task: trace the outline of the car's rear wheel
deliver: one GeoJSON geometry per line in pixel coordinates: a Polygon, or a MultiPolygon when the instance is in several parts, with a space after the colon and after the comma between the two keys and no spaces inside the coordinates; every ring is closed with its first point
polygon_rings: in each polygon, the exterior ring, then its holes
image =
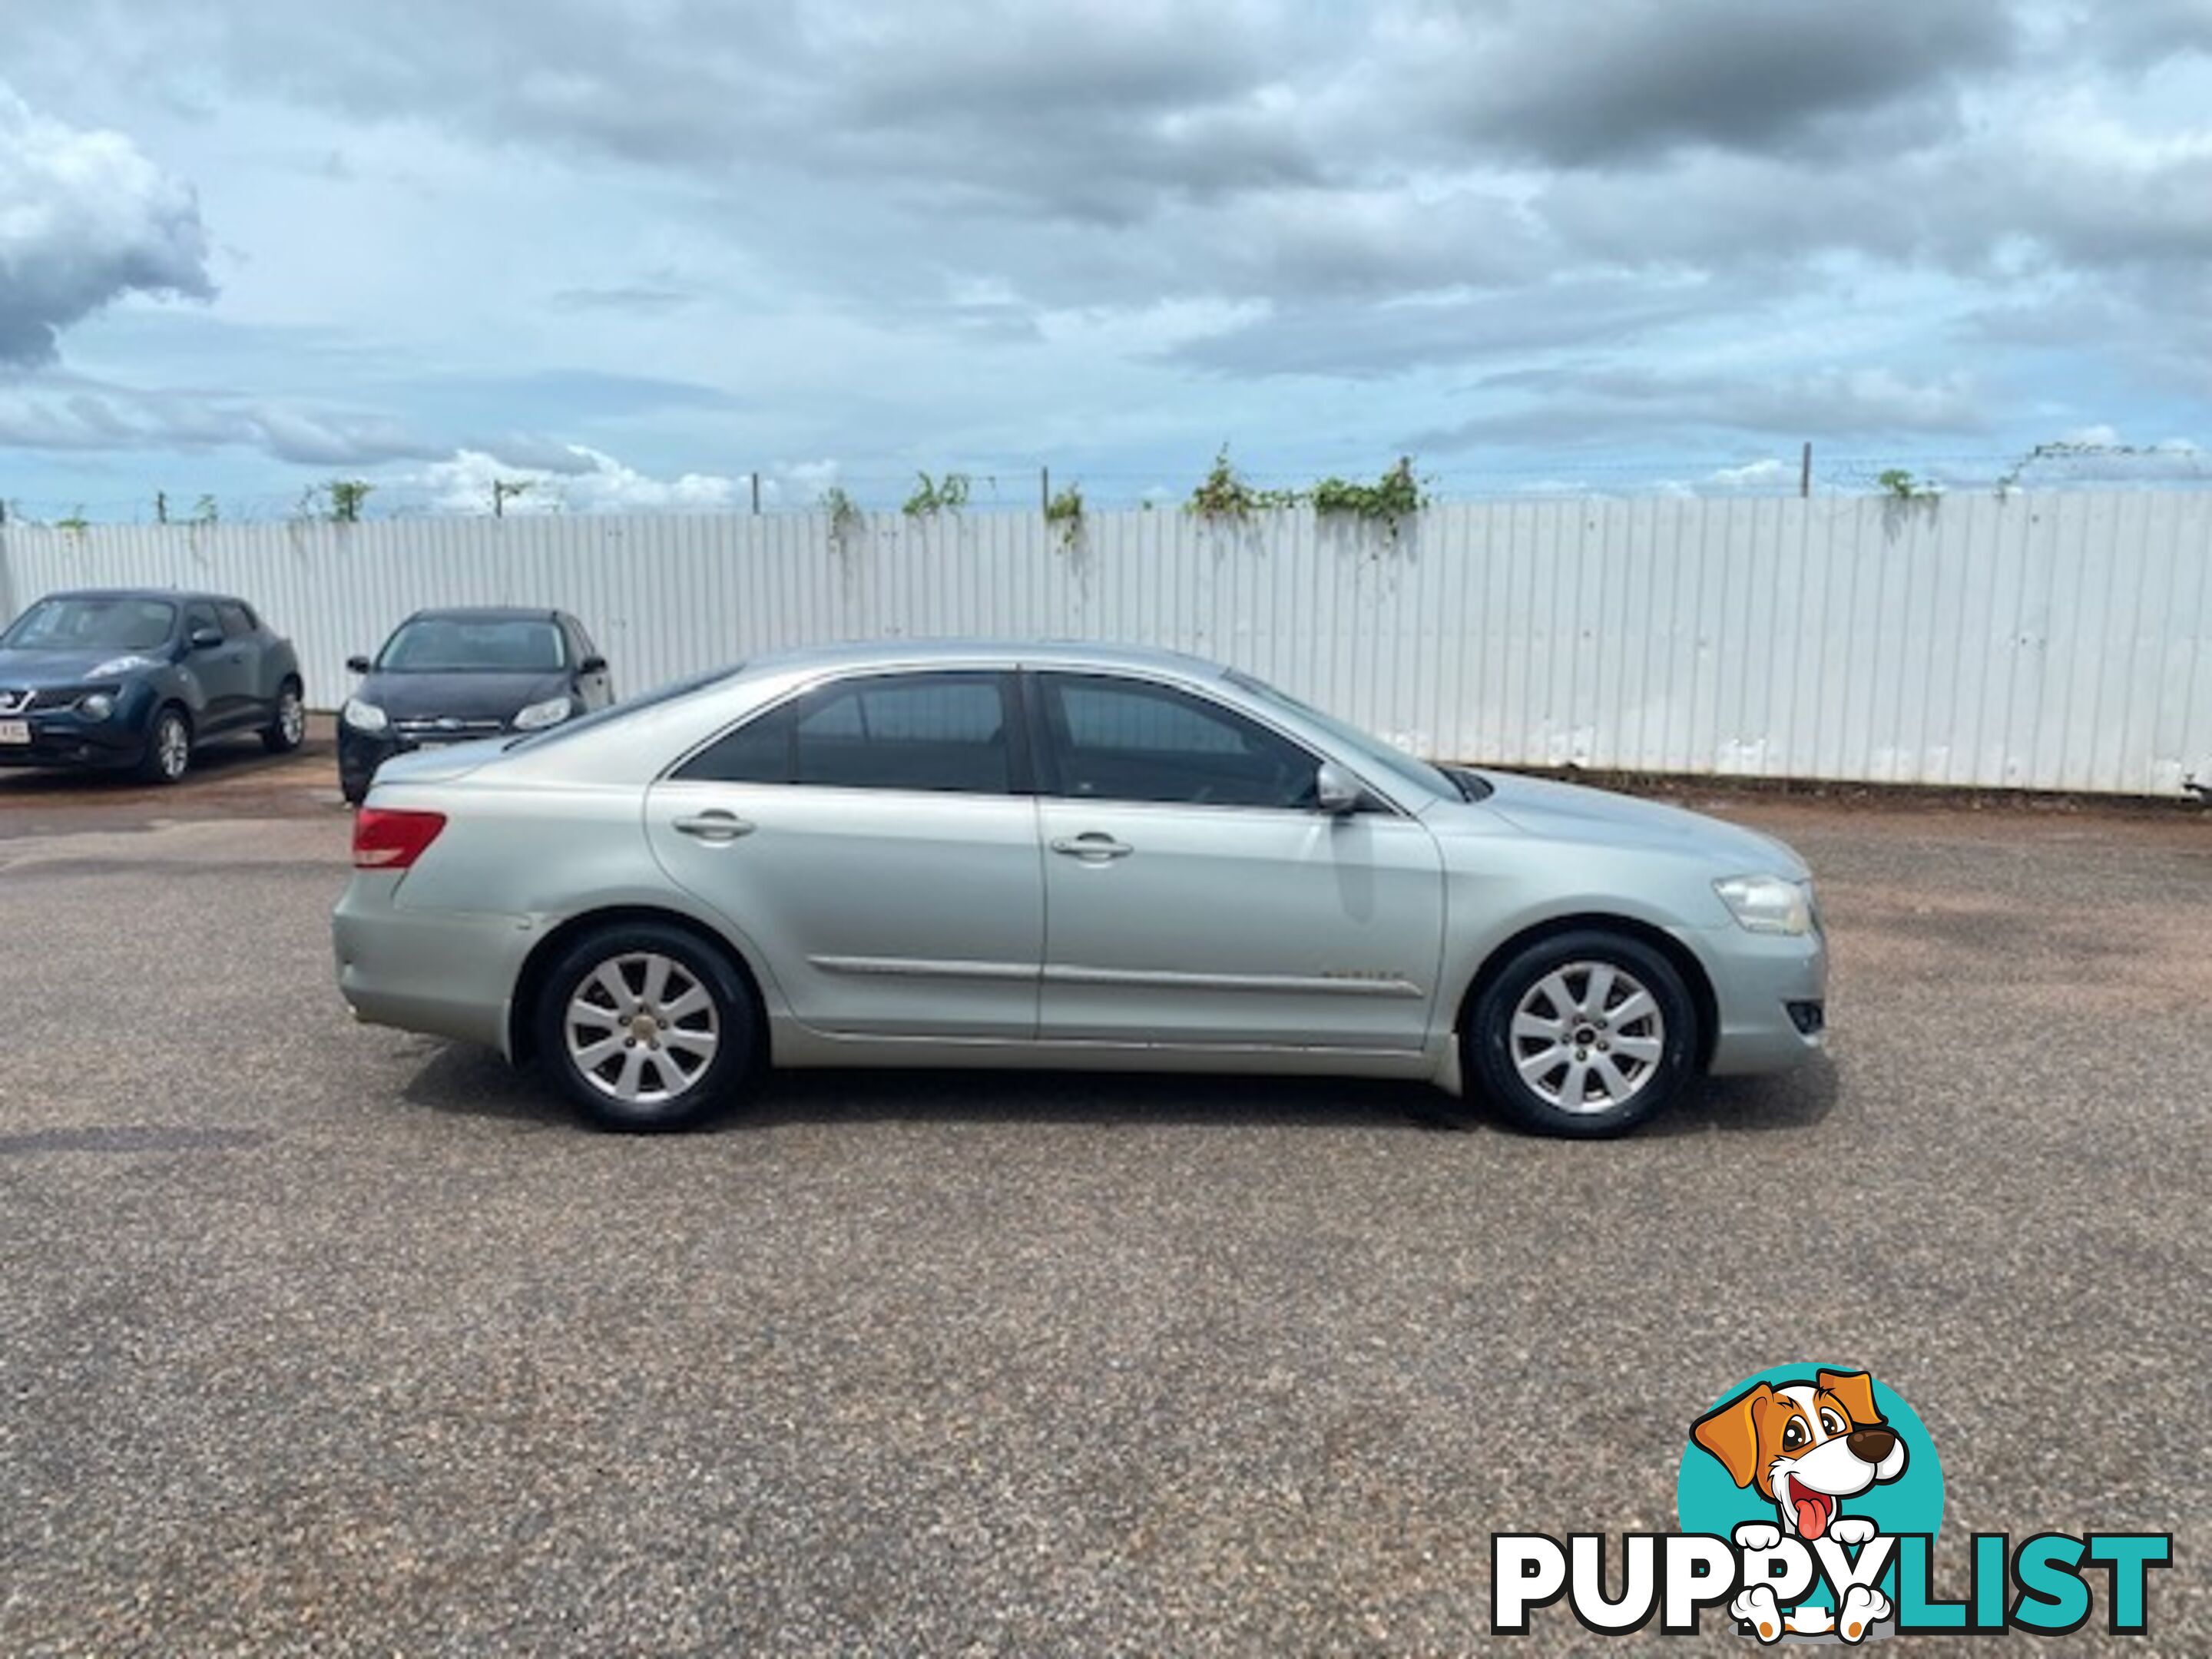
{"type": "Polygon", "coordinates": [[[665,1130],[691,1126],[726,1103],[752,1076],[759,1029],[752,1000],[738,973],[721,954],[679,927],[635,921],[593,931],[565,950],[544,980],[536,1015],[537,1050],[542,1062],[572,1101],[601,1127],[629,1131],[665,1130]]]}
{"type": "Polygon", "coordinates": [[[304,738],[306,720],[301,687],[296,679],[288,678],[281,687],[272,721],[261,733],[264,748],[272,755],[289,752],[300,748],[304,738]]]}
{"type": "Polygon", "coordinates": [[[1538,1133],[1582,1138],[1620,1135],[1646,1121],[1676,1099],[1694,1074],[1698,1048],[1698,1009],[1680,972],[1662,952],[1636,938],[1601,929],[1577,930],[1536,941],[1516,954],[1488,983],[1472,1012],[1464,1037],[1468,1066],[1491,1100],[1518,1125],[1538,1133]]]}
{"type": "Polygon", "coordinates": [[[173,704],[158,708],[149,726],[146,745],[137,770],[142,781],[167,785],[179,782],[190,769],[191,750],[191,722],[182,710],[173,704]]]}

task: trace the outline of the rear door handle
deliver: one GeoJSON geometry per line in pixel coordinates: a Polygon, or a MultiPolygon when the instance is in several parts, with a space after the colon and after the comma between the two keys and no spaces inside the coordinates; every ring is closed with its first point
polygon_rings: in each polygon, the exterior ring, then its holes
{"type": "Polygon", "coordinates": [[[1051,850],[1057,854],[1092,861],[1103,861],[1127,857],[1135,848],[1102,832],[1087,832],[1078,836],[1057,838],[1049,842],[1051,850]]]}
{"type": "Polygon", "coordinates": [[[710,810],[696,815],[674,820],[673,826],[678,831],[703,841],[720,842],[733,841],[752,832],[756,827],[751,822],[724,811],[710,810]]]}

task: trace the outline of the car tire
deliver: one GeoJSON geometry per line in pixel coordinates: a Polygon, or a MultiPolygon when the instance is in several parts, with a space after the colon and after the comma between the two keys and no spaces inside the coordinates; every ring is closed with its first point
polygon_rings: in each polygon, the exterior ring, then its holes
{"type": "Polygon", "coordinates": [[[136,771],[140,781],[167,786],[180,782],[190,769],[192,737],[190,719],[179,706],[170,702],[158,708],[149,726],[145,746],[136,771]]]}
{"type": "Polygon", "coordinates": [[[284,754],[298,750],[305,738],[305,714],[301,682],[288,677],[280,688],[275,717],[261,734],[264,747],[270,754],[284,754]]]}
{"type": "Polygon", "coordinates": [[[1492,1103],[1510,1121],[1530,1132],[1572,1139],[1621,1135],[1644,1123],[1678,1098],[1695,1074],[1700,1042],[1698,1007],[1678,969],[1661,951],[1626,933],[1591,927],[1542,938],[1516,952],[1487,982],[1474,1006],[1463,1036],[1465,1067],[1492,1103]]]}
{"type": "Polygon", "coordinates": [[[539,1064],[589,1120],[604,1128],[635,1133],[690,1127],[728,1105],[754,1080],[760,1022],[750,989],[728,957],[684,927],[640,921],[593,930],[566,946],[541,981],[533,1021],[539,1064]]]}

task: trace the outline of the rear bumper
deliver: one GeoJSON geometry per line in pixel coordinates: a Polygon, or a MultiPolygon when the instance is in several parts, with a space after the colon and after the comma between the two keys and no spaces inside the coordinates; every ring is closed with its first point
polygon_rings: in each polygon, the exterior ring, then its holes
{"type": "Polygon", "coordinates": [[[357,872],[333,913],[333,940],[339,992],[362,1021],[479,1044],[511,1056],[509,1016],[514,985],[538,931],[531,917],[410,909],[393,902],[404,876],[357,872]]]}
{"type": "Polygon", "coordinates": [[[1734,927],[1677,935],[1695,951],[1705,967],[1714,991],[1717,1024],[1708,1071],[1714,1075],[1740,1075],[1784,1071],[1804,1063],[1824,1050],[1827,962],[1825,939],[1820,933],[1798,937],[1759,934],[1734,927]]]}

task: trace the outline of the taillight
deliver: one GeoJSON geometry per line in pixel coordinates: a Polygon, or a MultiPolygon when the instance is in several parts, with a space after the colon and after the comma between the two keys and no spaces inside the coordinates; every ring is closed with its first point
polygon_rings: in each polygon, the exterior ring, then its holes
{"type": "Polygon", "coordinates": [[[356,815],[351,855],[355,868],[406,871],[438,836],[446,823],[446,816],[439,812],[362,807],[356,815]]]}

